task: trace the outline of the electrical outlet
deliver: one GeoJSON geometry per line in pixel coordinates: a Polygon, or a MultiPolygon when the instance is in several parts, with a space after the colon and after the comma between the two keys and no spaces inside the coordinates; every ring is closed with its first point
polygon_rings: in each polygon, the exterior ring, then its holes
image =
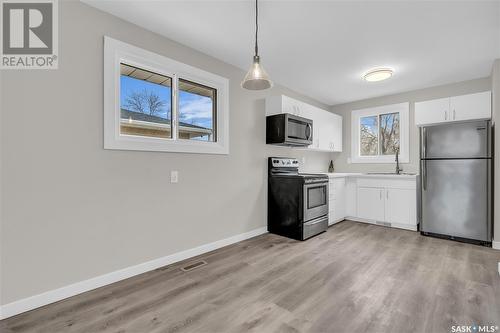
{"type": "Polygon", "coordinates": [[[178,183],[178,171],[171,171],[171,183],[178,183]]]}

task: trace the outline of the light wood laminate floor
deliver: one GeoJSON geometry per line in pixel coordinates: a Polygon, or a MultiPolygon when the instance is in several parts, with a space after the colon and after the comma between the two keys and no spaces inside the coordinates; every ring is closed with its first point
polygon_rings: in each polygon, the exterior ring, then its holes
{"type": "Polygon", "coordinates": [[[500,252],[488,248],[422,236],[414,232],[346,221],[329,228],[327,232],[304,242],[296,241],[270,234],[266,234],[195,258],[134,277],[0,322],[0,332],[247,332],[450,332],[452,325],[500,325],[500,279],[497,267],[500,257],[500,252]],[[208,264],[187,273],[179,268],[198,259],[204,259],[208,264]]]}

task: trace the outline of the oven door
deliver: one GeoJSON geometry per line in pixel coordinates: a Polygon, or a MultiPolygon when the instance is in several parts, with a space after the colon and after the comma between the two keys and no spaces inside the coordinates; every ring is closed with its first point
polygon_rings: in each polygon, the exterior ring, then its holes
{"type": "Polygon", "coordinates": [[[306,222],[328,214],[328,202],[329,198],[328,187],[328,180],[320,180],[322,181],[308,183],[304,184],[303,190],[304,210],[304,222],[306,222]]]}

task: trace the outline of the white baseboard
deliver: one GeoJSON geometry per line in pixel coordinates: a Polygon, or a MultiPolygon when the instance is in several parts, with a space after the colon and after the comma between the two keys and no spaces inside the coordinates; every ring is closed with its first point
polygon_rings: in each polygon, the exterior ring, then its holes
{"type": "Polygon", "coordinates": [[[417,231],[417,225],[403,224],[397,223],[393,223],[392,222],[391,227],[402,229],[413,231],[417,231]]]}
{"type": "MultiPolygon", "coordinates": [[[[413,231],[417,231],[417,225],[408,224],[394,223],[390,223],[390,224],[385,227],[389,227],[413,231]]],[[[378,221],[361,218],[349,216],[345,219],[358,222],[376,225],[382,226],[386,226],[382,224],[378,224],[377,222],[378,221]]]]}
{"type": "Polygon", "coordinates": [[[173,254],[119,270],[82,281],[60,288],[29,297],[0,306],[0,320],[70,297],[107,285],[159,268],[183,260],[224,247],[262,234],[267,233],[267,227],[260,228],[224,239],[173,254]]]}
{"type": "Polygon", "coordinates": [[[492,244],[492,248],[495,249],[500,250],[500,241],[494,241],[493,239],[492,244]]]}
{"type": "Polygon", "coordinates": [[[344,218],[339,218],[341,219],[337,219],[332,221],[329,220],[328,226],[331,226],[336,224],[345,220],[344,218]]]}

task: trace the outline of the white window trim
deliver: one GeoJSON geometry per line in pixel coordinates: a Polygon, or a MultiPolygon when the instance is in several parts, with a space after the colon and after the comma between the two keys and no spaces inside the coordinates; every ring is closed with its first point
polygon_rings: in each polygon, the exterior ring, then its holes
{"type": "Polygon", "coordinates": [[[363,117],[391,113],[400,113],[400,152],[399,159],[400,163],[409,163],[409,103],[401,103],[395,104],[371,108],[356,110],[352,111],[351,116],[351,163],[395,163],[395,155],[362,156],[360,156],[360,118],[363,117]]]}
{"type": "MultiPolygon", "coordinates": [[[[216,154],[229,154],[229,80],[225,78],[148,51],[106,36],[104,40],[104,149],[151,151],[193,153],[216,154]],[[208,86],[217,89],[216,142],[209,142],[181,139],[173,139],[120,135],[120,66],[121,62],[171,77],[173,81],[173,90],[177,82],[176,78],[181,78],[208,86]]],[[[177,105],[177,96],[173,93],[172,108],[172,118],[174,122],[178,122],[177,105]]]]}

